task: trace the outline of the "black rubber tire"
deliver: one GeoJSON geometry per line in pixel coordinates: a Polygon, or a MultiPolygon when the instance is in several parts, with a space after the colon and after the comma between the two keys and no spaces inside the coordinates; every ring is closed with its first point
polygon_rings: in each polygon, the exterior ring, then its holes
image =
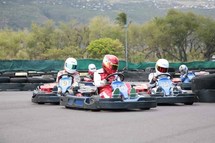
{"type": "MultiPolygon", "coordinates": [[[[149,74],[149,73],[153,73],[156,72],[155,69],[155,67],[147,67],[145,70],[145,72],[149,74]]],[[[173,68],[169,68],[168,71],[169,74],[173,77],[175,74],[175,69],[173,68]]]]}
{"type": "Polygon", "coordinates": [[[55,82],[55,79],[53,78],[36,78],[28,77],[28,79],[27,79],[29,83],[50,83],[55,82]]]}
{"type": "Polygon", "coordinates": [[[25,77],[12,77],[14,78],[10,78],[10,83],[26,83],[27,82],[27,78],[25,77]]]}
{"type": "Polygon", "coordinates": [[[136,81],[136,82],[139,81],[143,82],[144,81],[148,81],[148,74],[150,74],[143,71],[124,71],[124,73],[123,73],[125,77],[125,80],[123,80],[128,82],[131,81],[129,82],[136,81]]]}
{"type": "Polygon", "coordinates": [[[3,71],[2,76],[15,77],[15,72],[4,72],[3,71]]]}
{"type": "Polygon", "coordinates": [[[20,91],[21,88],[22,90],[22,85],[23,87],[22,83],[0,83],[0,91],[20,91]]]}
{"type": "Polygon", "coordinates": [[[169,68],[168,71],[170,73],[175,73],[175,69],[173,68],[169,68]]]}
{"type": "Polygon", "coordinates": [[[10,81],[10,77],[0,77],[0,83],[9,83],[10,81]]]}
{"type": "Polygon", "coordinates": [[[202,76],[194,77],[191,82],[192,82],[191,88],[193,92],[196,92],[203,89],[215,89],[215,83],[214,85],[215,81],[215,74],[209,74],[211,75],[206,75],[202,76]]]}
{"type": "Polygon", "coordinates": [[[36,89],[37,87],[38,85],[39,87],[39,83],[24,83],[22,89],[20,90],[25,91],[32,91],[36,89]]]}
{"type": "Polygon", "coordinates": [[[215,89],[203,89],[197,92],[196,93],[196,94],[198,98],[199,102],[214,103],[215,103],[215,89]]]}
{"type": "Polygon", "coordinates": [[[146,67],[145,70],[145,72],[150,73],[155,72],[155,68],[153,67],[146,67]]]}

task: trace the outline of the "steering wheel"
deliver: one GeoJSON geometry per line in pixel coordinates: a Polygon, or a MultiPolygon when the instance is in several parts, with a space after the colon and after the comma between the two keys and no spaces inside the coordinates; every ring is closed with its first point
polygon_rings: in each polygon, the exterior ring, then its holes
{"type": "Polygon", "coordinates": [[[60,80],[63,76],[72,77],[72,81],[73,80],[73,76],[72,75],[68,73],[65,73],[61,75],[57,78],[60,80]]]}
{"type": "Polygon", "coordinates": [[[105,79],[108,81],[109,81],[109,78],[116,75],[120,78],[121,81],[124,81],[124,75],[121,73],[120,72],[116,72],[116,73],[111,74],[106,77],[105,79]]]}
{"type": "Polygon", "coordinates": [[[156,78],[159,78],[161,76],[166,76],[172,78],[172,76],[168,73],[163,73],[156,76],[156,78]]]}

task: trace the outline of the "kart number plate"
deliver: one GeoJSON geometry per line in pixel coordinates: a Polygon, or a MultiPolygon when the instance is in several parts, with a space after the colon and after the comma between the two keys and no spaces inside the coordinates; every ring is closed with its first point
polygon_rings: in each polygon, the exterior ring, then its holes
{"type": "Polygon", "coordinates": [[[64,86],[66,86],[70,83],[67,81],[63,81],[62,84],[64,86]]]}
{"type": "Polygon", "coordinates": [[[159,86],[164,87],[170,87],[170,86],[169,82],[163,82],[159,84],[161,85],[159,86]]]}

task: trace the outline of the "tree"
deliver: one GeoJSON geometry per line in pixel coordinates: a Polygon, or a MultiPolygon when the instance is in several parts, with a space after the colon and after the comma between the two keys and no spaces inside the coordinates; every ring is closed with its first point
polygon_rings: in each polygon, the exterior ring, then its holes
{"type": "Polygon", "coordinates": [[[211,19],[207,18],[202,18],[201,21],[200,26],[197,32],[201,42],[202,42],[201,48],[204,59],[208,60],[212,59],[211,58],[215,53],[215,21],[211,19]]]}
{"type": "Polygon", "coordinates": [[[28,45],[29,49],[28,52],[31,60],[32,59],[45,59],[42,55],[42,53],[45,53],[48,49],[55,48],[56,44],[55,46],[54,31],[54,26],[52,21],[48,21],[43,25],[41,26],[37,24],[33,23],[32,25],[32,29],[31,34],[29,38],[28,45]]]}
{"type": "Polygon", "coordinates": [[[184,13],[174,10],[170,10],[165,18],[156,18],[151,22],[147,25],[150,29],[147,30],[149,37],[145,37],[146,41],[148,44],[149,48],[149,52],[151,53],[155,52],[157,57],[160,58],[166,58],[172,61],[181,61],[185,62],[189,60],[190,51],[195,52],[195,51],[191,49],[198,47],[199,46],[195,43],[198,43],[197,39],[196,30],[197,29],[199,25],[198,21],[198,17],[192,13],[184,13]],[[192,46],[197,46],[195,47],[192,46]]]}
{"type": "Polygon", "coordinates": [[[90,21],[89,26],[89,32],[90,30],[89,36],[89,40],[92,41],[100,38],[104,38],[109,37],[109,36],[111,33],[111,28],[112,28],[111,26],[112,24],[109,18],[107,17],[97,16],[95,17],[90,21]]]}
{"type": "Polygon", "coordinates": [[[0,59],[6,59],[10,60],[15,59],[25,59],[29,58],[27,52],[26,48],[27,43],[26,38],[28,36],[28,32],[22,31],[17,31],[17,32],[7,29],[5,29],[0,31],[0,59]]]}
{"type": "Polygon", "coordinates": [[[123,27],[126,25],[127,25],[127,14],[123,12],[121,12],[121,14],[120,12],[116,18],[116,23],[123,27]]]}
{"type": "Polygon", "coordinates": [[[95,40],[91,42],[87,48],[88,56],[90,58],[102,59],[105,54],[112,54],[118,56],[120,58],[122,58],[123,52],[122,53],[123,49],[122,44],[118,39],[114,40],[110,38],[100,38],[102,39],[95,40]]]}

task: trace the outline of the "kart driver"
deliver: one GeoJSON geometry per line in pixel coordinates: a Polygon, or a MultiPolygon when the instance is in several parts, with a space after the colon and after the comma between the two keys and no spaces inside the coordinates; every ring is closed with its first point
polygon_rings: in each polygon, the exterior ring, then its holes
{"type": "Polygon", "coordinates": [[[156,87],[157,77],[160,75],[165,74],[169,75],[168,71],[169,67],[169,62],[165,59],[159,59],[156,63],[155,67],[155,71],[157,72],[153,73],[150,73],[148,77],[150,87],[152,88],[156,87]]]}
{"type": "MultiPolygon", "coordinates": [[[[64,70],[59,71],[57,75],[56,82],[58,83],[62,75],[67,74],[68,74],[72,75],[73,79],[73,80],[72,88],[74,88],[78,86],[78,82],[80,81],[80,75],[78,71],[77,73],[77,60],[74,58],[70,58],[72,57],[68,58],[67,58],[64,64],[64,70]]],[[[62,92],[60,91],[59,90],[62,90],[59,88],[58,87],[58,93],[62,92]]]]}
{"type": "Polygon", "coordinates": [[[180,74],[180,78],[182,82],[190,82],[190,78],[189,80],[187,76],[188,76],[188,73],[193,75],[194,78],[195,76],[193,72],[188,72],[188,67],[186,65],[182,64],[181,66],[180,64],[179,70],[180,74]]]}
{"type": "Polygon", "coordinates": [[[95,64],[89,64],[88,67],[88,76],[92,81],[93,79],[94,75],[94,71],[95,73],[97,69],[96,68],[95,64]]]}
{"type": "Polygon", "coordinates": [[[113,76],[108,79],[109,81],[105,80],[107,79],[105,78],[111,74],[116,73],[118,69],[119,60],[118,59],[115,55],[109,55],[109,54],[104,56],[102,64],[102,68],[98,70],[94,73],[94,83],[97,88],[98,86],[98,92],[101,98],[111,98],[112,96],[112,89],[111,85],[110,85],[112,81],[116,79],[116,78],[117,77],[113,76]]]}

